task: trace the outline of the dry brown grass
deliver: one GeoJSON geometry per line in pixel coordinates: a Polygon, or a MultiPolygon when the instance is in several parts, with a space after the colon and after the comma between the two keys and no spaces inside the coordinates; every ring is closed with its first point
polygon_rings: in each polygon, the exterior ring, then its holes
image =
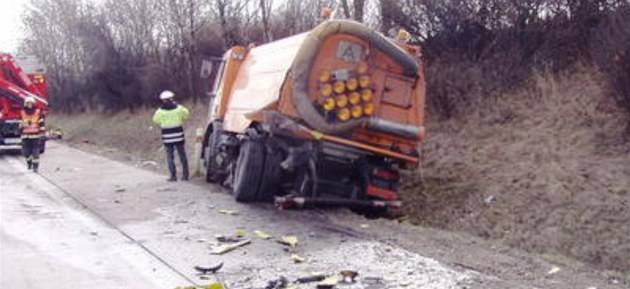
{"type": "Polygon", "coordinates": [[[406,211],[419,223],[454,230],[467,231],[480,236],[505,240],[508,244],[535,252],[566,255],[608,269],[630,271],[630,144],[624,136],[628,118],[602,88],[600,77],[583,68],[577,72],[556,77],[539,74],[532,78],[528,88],[469,110],[466,116],[443,122],[436,119],[428,119],[428,140],[424,147],[423,182],[417,174],[409,176],[405,188],[406,211]]]}
{"type": "MultiPolygon", "coordinates": [[[[165,154],[160,138],[160,130],[151,120],[154,109],[139,109],[132,113],[126,111],[111,115],[106,115],[98,113],[87,113],[70,115],[60,114],[52,114],[49,121],[51,127],[60,127],[64,133],[64,139],[75,144],[92,144],[102,148],[119,151],[128,156],[133,156],[133,160],[139,163],[146,160],[151,161],[156,161],[160,170],[165,171],[165,154]]],[[[207,106],[203,105],[183,104],[191,110],[191,119],[185,124],[187,149],[189,161],[193,159],[193,146],[195,135],[195,128],[206,126],[207,106]]]]}

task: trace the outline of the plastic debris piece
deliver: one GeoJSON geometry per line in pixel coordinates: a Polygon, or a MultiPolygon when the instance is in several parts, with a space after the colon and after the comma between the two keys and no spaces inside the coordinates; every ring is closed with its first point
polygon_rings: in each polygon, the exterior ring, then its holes
{"type": "Polygon", "coordinates": [[[245,230],[239,229],[238,229],[235,234],[235,237],[240,238],[242,238],[246,236],[247,234],[245,230]]]}
{"type": "Polygon", "coordinates": [[[224,285],[218,282],[214,282],[216,283],[209,284],[209,285],[204,288],[207,289],[223,289],[226,287],[222,286],[224,285]]]}
{"type": "Polygon", "coordinates": [[[195,266],[194,269],[200,273],[205,275],[206,274],[213,274],[219,271],[223,266],[223,262],[220,263],[209,267],[195,266]]]}
{"type": "Polygon", "coordinates": [[[229,215],[238,215],[239,213],[238,211],[234,210],[221,209],[220,208],[219,213],[229,215]]]}
{"type": "Polygon", "coordinates": [[[360,228],[366,229],[369,228],[369,225],[367,224],[362,224],[361,223],[360,228]]]}
{"type": "Polygon", "coordinates": [[[547,273],[547,275],[553,275],[557,273],[561,270],[559,267],[555,266],[551,268],[547,273]]]}
{"type": "Polygon", "coordinates": [[[355,283],[356,281],[356,279],[359,274],[357,271],[351,270],[343,270],[345,271],[341,271],[340,274],[344,283],[355,283]]]}
{"type": "Polygon", "coordinates": [[[335,276],[332,276],[328,277],[317,284],[316,288],[321,289],[330,289],[335,287],[339,282],[339,276],[333,275],[335,276]]]}
{"type": "Polygon", "coordinates": [[[280,240],[278,242],[282,244],[286,245],[292,248],[294,248],[296,247],[298,243],[298,239],[296,236],[288,235],[286,236],[282,236],[280,240]]]}
{"type": "Polygon", "coordinates": [[[298,278],[296,281],[298,283],[305,283],[318,282],[323,280],[326,279],[327,276],[323,274],[314,274],[314,275],[303,277],[298,278]]]}
{"type": "Polygon", "coordinates": [[[259,230],[255,230],[254,232],[259,238],[267,240],[272,238],[273,237],[269,234],[263,231],[259,230]]]}
{"type": "Polygon", "coordinates": [[[251,240],[247,239],[244,240],[239,242],[222,245],[214,246],[211,247],[211,254],[216,255],[220,255],[234,250],[240,247],[242,247],[251,243],[251,240]]]}
{"type": "Polygon", "coordinates": [[[241,238],[235,236],[231,236],[217,235],[216,237],[217,241],[221,242],[222,243],[236,243],[244,240],[245,239],[241,238]]]}
{"type": "Polygon", "coordinates": [[[302,263],[306,261],[307,260],[303,257],[296,254],[292,254],[291,257],[291,258],[294,262],[295,263],[302,263]]]}

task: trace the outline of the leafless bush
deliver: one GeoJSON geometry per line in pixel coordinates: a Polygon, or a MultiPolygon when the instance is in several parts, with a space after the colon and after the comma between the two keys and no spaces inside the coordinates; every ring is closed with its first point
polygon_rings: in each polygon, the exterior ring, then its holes
{"type": "Polygon", "coordinates": [[[590,53],[594,61],[607,76],[611,84],[612,91],[619,104],[626,108],[630,113],[630,5],[620,9],[614,13],[607,15],[597,28],[592,41],[590,53]]]}
{"type": "Polygon", "coordinates": [[[235,45],[260,44],[308,30],[320,22],[319,10],[326,6],[336,8],[336,16],[362,21],[388,35],[401,27],[413,33],[412,41],[422,45],[427,65],[430,109],[446,117],[455,116],[485,100],[493,98],[526,82],[532,70],[561,71],[577,61],[587,62],[594,59],[610,76],[622,104],[630,107],[628,77],[628,15],[629,0],[485,0],[481,1],[459,0],[288,0],[275,2],[271,0],[108,0],[91,2],[84,0],[31,0],[24,23],[28,33],[22,49],[41,58],[48,67],[54,104],[68,111],[95,108],[116,111],[153,103],[158,90],[168,88],[183,96],[198,99],[205,97],[203,91],[208,82],[199,78],[199,65],[204,57],[221,55],[226,48],[235,45]]]}

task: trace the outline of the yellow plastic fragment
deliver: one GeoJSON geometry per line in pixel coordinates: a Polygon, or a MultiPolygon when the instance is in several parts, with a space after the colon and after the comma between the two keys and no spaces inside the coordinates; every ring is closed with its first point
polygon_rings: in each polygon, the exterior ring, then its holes
{"type": "Polygon", "coordinates": [[[296,247],[298,243],[298,239],[296,236],[288,235],[286,236],[282,236],[280,240],[279,241],[280,243],[291,247],[294,248],[296,247]]]}
{"type": "Polygon", "coordinates": [[[306,261],[306,259],[305,258],[300,256],[296,254],[292,254],[291,257],[292,260],[296,263],[302,263],[306,261]]]}
{"type": "Polygon", "coordinates": [[[259,238],[267,240],[272,238],[273,237],[269,234],[263,231],[259,230],[255,230],[254,232],[259,238]]]}
{"type": "Polygon", "coordinates": [[[231,215],[238,215],[238,211],[234,210],[220,209],[218,212],[222,214],[231,215]]]}

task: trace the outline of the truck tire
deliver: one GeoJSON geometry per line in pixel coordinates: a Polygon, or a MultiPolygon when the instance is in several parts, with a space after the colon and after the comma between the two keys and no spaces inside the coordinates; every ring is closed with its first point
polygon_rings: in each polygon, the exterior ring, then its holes
{"type": "Polygon", "coordinates": [[[236,201],[245,203],[257,201],[258,192],[262,182],[265,157],[265,148],[263,142],[259,140],[254,140],[248,139],[241,145],[235,168],[233,188],[233,194],[236,200],[236,201]]]}
{"type": "Polygon", "coordinates": [[[218,143],[220,139],[220,132],[216,128],[216,126],[212,126],[214,127],[208,138],[208,142],[207,151],[205,156],[206,170],[206,181],[210,183],[220,183],[225,180],[225,176],[219,172],[217,172],[217,168],[214,158],[218,152],[218,143]]]}
{"type": "Polygon", "coordinates": [[[257,201],[266,202],[271,202],[278,193],[280,187],[280,183],[282,171],[280,164],[284,159],[284,156],[281,150],[271,147],[267,147],[264,165],[264,175],[262,178],[260,186],[257,197],[257,201]]]}

